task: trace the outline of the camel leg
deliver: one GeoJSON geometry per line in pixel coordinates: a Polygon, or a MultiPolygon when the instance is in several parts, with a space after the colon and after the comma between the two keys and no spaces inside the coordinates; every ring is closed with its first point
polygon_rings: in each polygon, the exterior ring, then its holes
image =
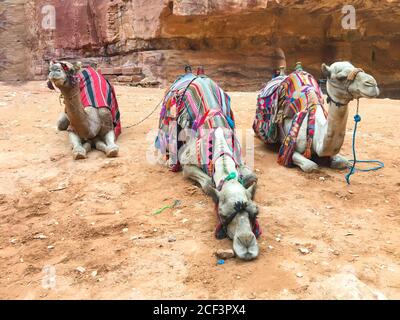
{"type": "Polygon", "coordinates": [[[87,154],[87,150],[82,144],[82,142],[80,138],[77,134],[73,132],[69,132],[69,139],[72,145],[73,151],[73,156],[74,160],[76,160],[85,159],[87,154]]]}
{"type": "Polygon", "coordinates": [[[337,169],[340,170],[347,169],[351,164],[349,161],[342,156],[338,155],[332,157],[331,165],[329,166],[333,169],[337,169]]]}
{"type": "Polygon", "coordinates": [[[183,170],[183,174],[185,178],[188,178],[200,184],[200,185],[205,193],[212,196],[215,193],[212,191],[213,187],[212,179],[199,168],[197,166],[191,165],[184,165],[183,170]]]}
{"type": "Polygon", "coordinates": [[[248,166],[242,165],[238,167],[238,169],[240,176],[241,174],[243,184],[246,189],[258,181],[258,179],[256,175],[248,166]]]}
{"type": "Polygon", "coordinates": [[[96,139],[95,142],[95,148],[100,151],[104,152],[106,155],[107,151],[107,146],[105,142],[99,139],[96,139]]]}
{"type": "Polygon", "coordinates": [[[92,148],[91,143],[87,142],[83,144],[83,148],[85,149],[87,153],[91,151],[92,148]]]}
{"type": "Polygon", "coordinates": [[[297,152],[294,152],[293,157],[293,162],[295,165],[300,167],[304,172],[309,173],[315,170],[318,170],[318,165],[314,162],[304,157],[304,156],[297,152]]]}
{"type": "Polygon", "coordinates": [[[114,131],[112,130],[107,133],[104,138],[107,148],[106,154],[108,158],[116,157],[118,156],[119,148],[115,141],[116,140],[114,131]]]}
{"type": "Polygon", "coordinates": [[[59,131],[66,131],[68,128],[70,124],[70,122],[65,112],[63,112],[60,116],[57,122],[57,127],[59,131]]]}

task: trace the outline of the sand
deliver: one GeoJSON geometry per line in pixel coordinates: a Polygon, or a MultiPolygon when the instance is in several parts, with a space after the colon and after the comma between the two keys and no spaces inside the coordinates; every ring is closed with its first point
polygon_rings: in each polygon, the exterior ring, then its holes
{"type": "MultiPolygon", "coordinates": [[[[318,172],[310,174],[278,166],[276,152],[268,149],[258,140],[254,140],[254,167],[259,177],[259,186],[255,199],[260,209],[260,222],[264,233],[259,240],[261,254],[253,263],[228,259],[224,265],[217,265],[216,250],[231,248],[231,240],[217,241],[214,236],[216,221],[212,200],[180,174],[170,172],[161,165],[150,163],[153,138],[159,121],[157,112],[139,126],[124,130],[119,140],[120,156],[115,159],[108,159],[98,151],[91,152],[86,160],[73,162],[67,134],[56,130],[56,121],[61,110],[57,94],[48,90],[43,82],[31,82],[16,86],[0,83],[0,299],[170,299],[400,299],[400,293],[400,196],[400,131],[400,102],[392,100],[363,100],[361,104],[362,121],[359,132],[357,147],[360,158],[383,160],[387,166],[383,171],[355,174],[349,187],[344,181],[345,172],[323,168],[318,172]],[[181,200],[181,206],[153,216],[157,209],[173,204],[175,200],[181,200]]],[[[131,125],[146,116],[162,98],[163,90],[117,87],[123,126],[131,125]]],[[[233,92],[231,96],[239,128],[244,133],[251,128],[257,94],[233,92]]],[[[351,115],[342,154],[350,158],[353,119],[351,115]]],[[[350,114],[354,114],[355,104],[351,104],[350,114]]]]}

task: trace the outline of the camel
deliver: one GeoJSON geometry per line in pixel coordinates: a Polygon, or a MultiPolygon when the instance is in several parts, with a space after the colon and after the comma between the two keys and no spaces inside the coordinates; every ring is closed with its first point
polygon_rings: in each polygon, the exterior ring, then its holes
{"type": "Polygon", "coordinates": [[[98,150],[104,152],[108,158],[117,157],[119,148],[115,141],[120,133],[121,129],[119,118],[118,106],[113,88],[105,78],[90,67],[82,70],[79,63],[74,65],[67,62],[50,63],[50,70],[48,78],[61,92],[64,98],[65,110],[58,121],[57,126],[60,131],[64,131],[70,128],[69,133],[69,139],[72,146],[74,160],[85,159],[89,151],[94,147],[98,150]]]}
{"type": "Polygon", "coordinates": [[[329,159],[331,169],[345,169],[350,165],[349,161],[343,157],[339,153],[344,142],[349,111],[349,102],[355,99],[366,98],[376,98],[380,92],[376,80],[361,69],[355,67],[349,62],[336,62],[329,66],[322,63],[322,73],[327,79],[327,87],[329,110],[327,114],[323,107],[324,103],[323,95],[317,83],[311,75],[301,70],[296,71],[287,77],[271,80],[269,89],[277,89],[268,91],[268,84],[264,91],[270,94],[266,101],[261,93],[259,99],[259,106],[253,128],[258,136],[268,144],[273,143],[280,143],[281,148],[278,162],[283,165],[290,166],[294,165],[300,167],[306,173],[318,170],[320,166],[312,160],[319,157],[329,159]],[[305,100],[304,107],[290,112],[284,110],[292,110],[301,99],[305,100]],[[265,103],[269,104],[272,100],[272,110],[265,108],[265,103]],[[295,82],[299,82],[298,86],[295,82]]]}
{"type": "Polygon", "coordinates": [[[257,178],[253,171],[242,162],[240,145],[235,134],[233,113],[231,112],[229,96],[220,89],[211,79],[204,75],[196,76],[190,73],[178,79],[169,90],[166,95],[160,117],[160,128],[156,146],[166,157],[168,166],[175,172],[182,169],[184,177],[190,179],[199,184],[204,192],[213,198],[217,207],[217,214],[220,222],[215,235],[220,239],[228,237],[233,241],[233,249],[237,257],[247,261],[255,259],[259,254],[259,247],[256,239],[261,233],[257,222],[258,206],[253,202],[257,182],[257,178]],[[180,132],[171,139],[171,133],[175,130],[180,132]],[[183,142],[179,148],[178,139],[183,142]],[[172,153],[174,152],[177,156],[176,160],[172,153]]]}

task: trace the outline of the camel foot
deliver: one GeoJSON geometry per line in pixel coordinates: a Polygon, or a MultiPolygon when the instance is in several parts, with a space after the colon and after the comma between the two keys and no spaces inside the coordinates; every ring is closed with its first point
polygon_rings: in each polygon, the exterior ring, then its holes
{"type": "Polygon", "coordinates": [[[81,160],[86,159],[87,155],[86,149],[83,147],[77,147],[73,149],[73,159],[76,160],[81,160]]]}
{"type": "Polygon", "coordinates": [[[332,157],[332,161],[330,166],[332,169],[343,170],[344,170],[351,166],[351,164],[348,160],[343,157],[339,155],[335,155],[337,156],[332,157]]]}
{"type": "Polygon", "coordinates": [[[119,147],[118,146],[114,146],[116,147],[109,148],[106,153],[106,156],[109,158],[114,158],[118,156],[119,151],[119,147]]]}
{"type": "Polygon", "coordinates": [[[319,166],[315,163],[312,162],[312,163],[303,164],[300,168],[306,173],[311,173],[319,170],[319,166]]]}
{"type": "Polygon", "coordinates": [[[307,173],[310,173],[314,171],[318,171],[319,170],[319,166],[314,162],[306,158],[301,154],[297,152],[296,151],[293,155],[293,163],[301,168],[301,170],[307,173]]]}

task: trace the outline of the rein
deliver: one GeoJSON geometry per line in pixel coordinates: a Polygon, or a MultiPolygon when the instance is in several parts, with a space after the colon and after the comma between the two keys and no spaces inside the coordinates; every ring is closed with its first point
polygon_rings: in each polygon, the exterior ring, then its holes
{"type": "Polygon", "coordinates": [[[353,140],[352,144],[353,158],[355,160],[350,160],[348,161],[353,163],[353,165],[348,167],[350,171],[349,172],[345,177],[348,185],[349,184],[350,186],[350,180],[351,176],[355,174],[357,171],[360,172],[364,172],[377,171],[385,167],[385,165],[382,161],[376,160],[357,160],[356,149],[356,137],[358,125],[361,121],[362,120],[360,115],[359,114],[359,99],[357,99],[357,109],[355,117],[354,115],[355,127],[354,125],[353,140]],[[357,163],[374,163],[378,165],[375,167],[370,168],[366,169],[357,169],[356,167],[357,163]]]}

